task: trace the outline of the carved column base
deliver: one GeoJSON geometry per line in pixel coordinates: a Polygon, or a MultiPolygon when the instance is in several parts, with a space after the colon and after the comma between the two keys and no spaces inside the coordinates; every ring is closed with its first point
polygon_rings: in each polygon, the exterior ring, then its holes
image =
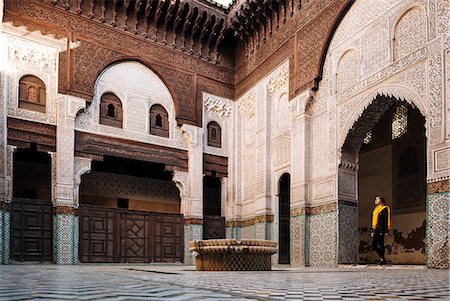
{"type": "Polygon", "coordinates": [[[430,268],[448,269],[450,264],[449,260],[449,226],[450,222],[449,218],[450,188],[450,180],[445,180],[428,184],[427,207],[427,266],[430,268]]]}
{"type": "Polygon", "coordinates": [[[0,200],[0,264],[9,264],[10,262],[10,208],[10,204],[0,200]]]}
{"type": "Polygon", "coordinates": [[[56,264],[78,264],[78,238],[79,228],[78,217],[73,207],[65,207],[59,206],[55,208],[54,222],[53,226],[54,230],[54,259],[56,264]]]}
{"type": "Polygon", "coordinates": [[[195,265],[195,255],[190,253],[189,248],[189,242],[197,240],[203,240],[203,220],[199,218],[185,218],[184,235],[184,265],[195,265]]]}

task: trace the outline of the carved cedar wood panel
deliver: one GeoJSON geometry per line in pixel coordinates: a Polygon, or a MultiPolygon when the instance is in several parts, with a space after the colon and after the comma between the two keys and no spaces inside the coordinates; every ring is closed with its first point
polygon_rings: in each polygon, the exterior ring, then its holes
{"type": "Polygon", "coordinates": [[[136,211],[121,209],[104,208],[88,205],[80,205],[80,217],[79,254],[81,262],[138,262],[142,263],[157,262],[182,262],[183,254],[183,216],[179,214],[170,214],[136,211]]]}

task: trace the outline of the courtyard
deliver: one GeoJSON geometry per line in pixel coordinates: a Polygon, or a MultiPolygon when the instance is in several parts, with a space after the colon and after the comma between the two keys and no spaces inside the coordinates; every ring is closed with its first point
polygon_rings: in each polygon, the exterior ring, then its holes
{"type": "Polygon", "coordinates": [[[368,265],[350,266],[323,269],[317,268],[292,268],[276,267],[272,272],[195,272],[193,266],[171,265],[79,265],[75,266],[33,265],[2,265],[0,272],[0,300],[449,300],[449,270],[426,269],[422,266],[392,266],[380,267],[368,265]]]}

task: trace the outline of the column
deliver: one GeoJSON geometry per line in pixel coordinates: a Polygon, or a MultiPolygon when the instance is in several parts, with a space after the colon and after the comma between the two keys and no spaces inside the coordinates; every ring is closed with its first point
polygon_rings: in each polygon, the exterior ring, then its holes
{"type": "Polygon", "coordinates": [[[310,116],[306,110],[307,105],[313,101],[312,91],[306,91],[291,101],[294,109],[292,112],[293,116],[292,125],[292,151],[291,200],[290,222],[291,226],[291,266],[296,267],[303,267],[308,265],[307,232],[308,217],[307,216],[308,194],[310,179],[310,116]]]}
{"type": "Polygon", "coordinates": [[[56,264],[74,264],[78,263],[78,217],[75,212],[78,207],[77,193],[78,189],[75,183],[75,158],[74,154],[75,140],[75,133],[74,129],[75,117],[79,110],[85,108],[85,101],[76,97],[66,96],[60,96],[58,103],[57,136],[57,142],[56,153],[52,154],[52,168],[53,172],[52,181],[53,191],[52,196],[53,204],[55,208],[54,223],[54,247],[55,251],[54,258],[56,264]]]}
{"type": "Polygon", "coordinates": [[[182,197],[182,206],[185,222],[184,232],[185,238],[185,245],[184,264],[189,265],[194,264],[195,257],[189,252],[189,241],[200,240],[203,238],[203,129],[195,126],[184,124],[181,129],[183,136],[188,146],[188,171],[183,189],[187,191],[182,197]]]}

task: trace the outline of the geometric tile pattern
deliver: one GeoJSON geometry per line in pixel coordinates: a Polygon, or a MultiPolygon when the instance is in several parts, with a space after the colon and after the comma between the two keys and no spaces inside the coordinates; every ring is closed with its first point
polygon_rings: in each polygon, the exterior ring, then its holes
{"type": "Polygon", "coordinates": [[[58,264],[78,264],[78,216],[71,214],[55,214],[54,217],[54,232],[55,262],[58,264]]]}
{"type": "Polygon", "coordinates": [[[358,208],[355,206],[348,206],[343,204],[339,204],[338,212],[339,220],[339,234],[338,238],[339,242],[338,257],[338,263],[356,263],[358,256],[359,241],[358,224],[358,208]]]}
{"type": "Polygon", "coordinates": [[[148,265],[108,266],[86,265],[72,266],[38,265],[4,265],[0,274],[0,300],[7,300],[397,300],[449,300],[449,272],[442,270],[430,270],[419,268],[366,267],[321,269],[315,268],[290,269],[256,272],[196,272],[184,266],[156,266],[148,265]]]}
{"type": "Polygon", "coordinates": [[[271,256],[268,254],[247,254],[243,253],[239,254],[233,253],[219,253],[213,254],[201,254],[197,255],[196,260],[196,270],[199,271],[271,271],[271,256]]]}
{"type": "Polygon", "coordinates": [[[9,264],[10,262],[10,212],[8,211],[0,210],[0,264],[9,264]]]}
{"type": "Polygon", "coordinates": [[[292,267],[305,267],[305,226],[306,218],[305,214],[300,216],[290,216],[291,232],[290,230],[291,239],[290,248],[291,246],[290,262],[292,267]]]}
{"type": "Polygon", "coordinates": [[[442,193],[435,193],[427,196],[427,241],[428,245],[427,252],[427,266],[431,268],[442,268],[449,269],[449,221],[449,214],[450,192],[444,192],[442,193]]]}
{"type": "Polygon", "coordinates": [[[194,265],[195,263],[195,255],[190,252],[189,249],[189,245],[191,241],[200,240],[204,239],[203,238],[203,225],[193,224],[185,224],[184,229],[184,264],[189,265],[194,265]]]}
{"type": "Polygon", "coordinates": [[[306,247],[309,249],[309,259],[308,257],[309,266],[314,267],[331,267],[336,266],[337,262],[337,211],[324,213],[308,216],[307,226],[309,226],[308,237],[309,241],[306,247]]]}

